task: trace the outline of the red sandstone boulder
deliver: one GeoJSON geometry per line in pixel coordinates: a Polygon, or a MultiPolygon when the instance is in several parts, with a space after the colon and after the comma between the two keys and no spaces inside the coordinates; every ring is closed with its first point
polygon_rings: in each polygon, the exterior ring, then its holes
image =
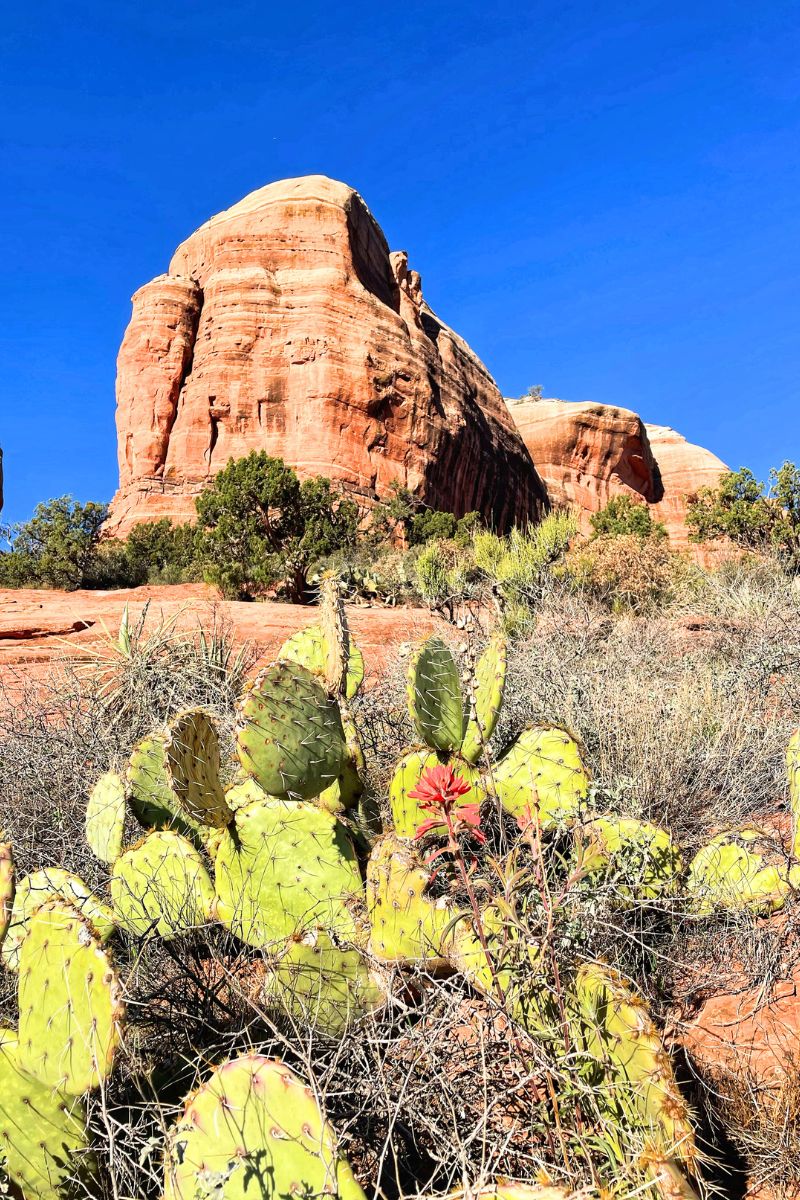
{"type": "Polygon", "coordinates": [[[259,448],[284,459],[303,476],[322,474],[340,482],[367,504],[385,495],[394,480],[410,488],[432,506],[461,514],[476,508],[499,529],[540,515],[547,503],[543,486],[492,377],[467,344],[437,318],[424,301],[419,274],[409,269],[405,252],[390,254],[385,238],[360,196],[352,188],[319,175],[270,184],[210,220],[177,249],[168,272],[138,290],[118,360],[117,405],[120,487],[112,506],[109,531],[124,535],[134,522],[167,516],[180,521],[194,516],[194,498],[209,478],[229,461],[259,448]]]}
{"type": "Polygon", "coordinates": [[[685,524],[687,501],[704,486],[715,487],[728,468],[717,456],[702,447],[692,444],[670,427],[648,424],[645,429],[657,463],[663,489],[663,496],[653,507],[653,517],[666,525],[672,543],[677,547],[688,546],[688,531],[685,524]]]}

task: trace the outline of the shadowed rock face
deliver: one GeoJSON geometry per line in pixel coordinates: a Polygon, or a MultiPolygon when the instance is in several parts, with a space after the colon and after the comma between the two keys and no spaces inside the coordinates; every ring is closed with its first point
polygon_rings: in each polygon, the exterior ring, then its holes
{"type": "Polygon", "coordinates": [[[167,516],[180,521],[194,516],[194,498],[211,476],[229,461],[259,448],[284,459],[303,476],[322,474],[340,482],[367,504],[386,494],[393,480],[409,487],[431,505],[460,514],[476,508],[499,528],[540,515],[547,503],[543,486],[492,377],[466,344],[434,315],[423,299],[419,274],[409,269],[405,252],[390,253],[382,232],[355,190],[320,175],[270,184],[209,221],[178,248],[168,271],[133,295],[133,314],[118,356],[117,405],[120,487],[112,506],[111,531],[124,535],[134,522],[167,516]]]}

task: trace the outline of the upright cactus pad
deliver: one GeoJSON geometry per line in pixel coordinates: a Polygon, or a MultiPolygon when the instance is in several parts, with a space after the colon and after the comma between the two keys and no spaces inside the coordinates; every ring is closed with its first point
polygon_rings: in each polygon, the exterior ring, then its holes
{"type": "MultiPolygon", "coordinates": [[[[430,818],[431,814],[421,807],[420,801],[410,795],[417,787],[425,770],[440,765],[440,758],[435,752],[422,748],[412,750],[405,754],[398,763],[390,784],[389,794],[394,832],[400,838],[414,838],[422,822],[430,818]]],[[[486,795],[479,771],[475,766],[453,754],[448,759],[448,765],[471,786],[471,790],[457,799],[460,805],[480,804],[486,795]]]]}
{"type": "Polygon", "coordinates": [[[183,810],[193,823],[222,829],[233,817],[226,802],[220,779],[220,751],[217,730],[210,716],[200,708],[179,713],[170,724],[168,739],[165,746],[166,760],[173,790],[183,810]]]}
{"type": "Polygon", "coordinates": [[[301,1029],[311,1027],[331,1037],[339,1037],[355,1021],[382,1006],[385,1001],[385,995],[361,950],[354,946],[338,946],[325,929],[316,928],[290,939],[268,978],[266,992],[267,1001],[284,1010],[301,1029]]]}
{"type": "Polygon", "coordinates": [[[356,933],[356,915],[363,904],[363,886],[354,849],[344,830],[333,815],[315,805],[274,799],[248,805],[236,811],[233,825],[223,835],[215,858],[216,910],[218,918],[240,939],[256,947],[268,946],[318,924],[349,940],[356,933]]]}
{"type": "Polygon", "coordinates": [[[515,742],[491,770],[491,781],[503,807],[523,825],[538,821],[543,831],[548,832],[577,818],[588,793],[588,776],[578,744],[572,736],[561,728],[549,726],[534,726],[523,731],[515,742]]]}
{"type": "Polygon", "coordinates": [[[12,843],[0,843],[0,946],[5,938],[10,923],[14,898],[15,884],[15,876],[12,843]]]}
{"type": "MultiPolygon", "coordinates": [[[[327,682],[326,662],[327,658],[326,638],[321,626],[314,624],[293,635],[284,642],[278,654],[279,661],[294,663],[307,669],[314,675],[327,682]]],[[[363,681],[365,668],[363,654],[351,638],[349,642],[348,661],[344,692],[346,699],[352,699],[357,693],[363,681]]]]}
{"type": "Polygon", "coordinates": [[[201,856],[189,842],[173,831],[159,831],[150,834],[120,857],[114,865],[111,881],[111,893],[115,915],[120,926],[136,937],[156,932],[165,939],[206,924],[211,920],[214,907],[214,890],[201,856]]]}
{"type": "Polygon", "coordinates": [[[19,1063],[22,1069],[47,1086],[69,1095],[80,1095],[96,1087],[109,1076],[119,1042],[123,1008],[119,981],[105,950],[78,911],[62,900],[52,900],[39,907],[30,919],[29,930],[22,945],[19,968],[19,1063]]]}
{"type": "Polygon", "coordinates": [[[718,910],[766,915],[782,908],[792,889],[800,886],[800,866],[788,866],[779,848],[764,832],[754,827],[748,827],[719,834],[697,852],[689,867],[686,889],[692,911],[699,916],[707,916],[718,910]]]}
{"type": "Polygon", "coordinates": [[[656,825],[636,819],[613,816],[600,816],[588,821],[577,834],[581,841],[580,864],[586,875],[602,875],[615,889],[615,897],[624,904],[639,900],[650,900],[674,896],[678,893],[682,868],[681,856],[667,831],[656,825]]]}
{"type": "Polygon", "coordinates": [[[69,1097],[38,1081],[20,1067],[17,1033],[0,1027],[0,1159],[12,1181],[19,1187],[26,1200],[64,1200],[70,1182],[93,1174],[95,1164],[89,1152],[84,1109],[79,1100],[69,1097]]]}
{"type": "Polygon", "coordinates": [[[792,736],[788,744],[786,760],[787,765],[789,797],[792,822],[792,856],[800,862],[800,728],[792,736]]]}
{"type": "Polygon", "coordinates": [[[350,634],[337,578],[331,575],[322,580],[320,591],[321,625],[324,651],[324,676],[327,689],[333,695],[345,698],[347,690],[347,678],[350,655],[350,634]]]}
{"type": "Polygon", "coordinates": [[[447,965],[447,953],[442,942],[456,914],[445,897],[435,899],[426,894],[431,882],[431,875],[410,847],[389,834],[374,847],[367,868],[367,907],[371,931],[370,952],[380,961],[408,965],[424,965],[432,969],[447,965]]]}
{"type": "Polygon", "coordinates": [[[121,853],[126,815],[125,783],[118,773],[109,770],[99,778],[92,789],[88,801],[85,820],[85,827],[87,842],[94,855],[105,864],[112,864],[121,853]]]}
{"type": "Polygon", "coordinates": [[[575,991],[582,1021],[582,1037],[592,1070],[598,1076],[595,1091],[601,1110],[613,1119],[642,1134],[650,1146],[658,1149],[668,1158],[678,1160],[691,1170],[698,1156],[690,1114],[676,1082],[671,1062],[643,1001],[630,990],[616,973],[599,963],[585,963],[576,976],[575,991]]]}
{"type": "Polygon", "coordinates": [[[418,737],[428,746],[443,753],[450,753],[460,749],[464,734],[464,718],[458,670],[450,650],[439,637],[434,636],[424,643],[412,658],[409,668],[407,692],[409,712],[418,737]]]}
{"type": "Polygon", "coordinates": [[[183,810],[179,799],[173,788],[167,765],[166,745],[168,735],[157,733],[143,739],[134,747],[127,770],[128,794],[131,808],[142,829],[174,829],[194,839],[197,835],[197,825],[183,810]]]}
{"type": "Polygon", "coordinates": [[[478,763],[496,728],[502,705],[507,667],[507,642],[501,633],[495,633],[480,658],[476,668],[472,698],[473,702],[471,714],[461,749],[462,757],[471,763],[478,763]]]}
{"type": "Polygon", "coordinates": [[[163,1200],[195,1200],[204,1195],[220,1200],[285,1200],[293,1198],[329,1196],[344,1200],[366,1200],[346,1160],[339,1153],[335,1134],[325,1119],[313,1092],[282,1062],[253,1054],[225,1063],[187,1100],[183,1114],[168,1135],[163,1200]]]}
{"type": "Polygon", "coordinates": [[[266,668],[257,678],[240,706],[237,734],[237,751],[242,766],[270,795],[306,799],[317,797],[338,777],[346,751],[345,739],[338,707],[310,672],[295,664],[277,662],[266,668]]]}
{"type": "Polygon", "coordinates": [[[339,775],[335,781],[318,796],[317,803],[332,813],[341,813],[357,804],[364,791],[362,774],[365,770],[364,756],[356,726],[346,705],[342,702],[340,706],[342,723],[346,747],[339,775]]]}
{"type": "Polygon", "coordinates": [[[106,941],[114,931],[114,915],[111,909],[96,897],[88,886],[78,877],[60,868],[49,867],[34,872],[24,877],[17,885],[6,937],[2,947],[2,957],[8,969],[14,971],[18,970],[20,949],[28,931],[31,916],[38,907],[50,899],[63,899],[76,908],[90,924],[101,941],[106,941]]]}

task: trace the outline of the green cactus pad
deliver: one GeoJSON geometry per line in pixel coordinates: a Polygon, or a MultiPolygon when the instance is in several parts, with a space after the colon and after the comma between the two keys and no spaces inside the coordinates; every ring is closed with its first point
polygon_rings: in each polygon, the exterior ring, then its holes
{"type": "Polygon", "coordinates": [[[19,1187],[26,1200],[64,1200],[70,1181],[93,1174],[95,1165],[89,1152],[84,1109],[80,1101],[66,1096],[33,1078],[20,1068],[17,1035],[11,1030],[0,1028],[0,1159],[13,1182],[19,1187]]]}
{"type": "Polygon", "coordinates": [[[676,1082],[671,1062],[645,1005],[610,968],[598,963],[585,963],[579,968],[574,985],[582,1023],[581,1039],[588,1055],[590,1069],[597,1077],[596,1097],[609,1117],[645,1134],[648,1144],[691,1168],[697,1154],[690,1114],[676,1082]]]}
{"type": "Polygon", "coordinates": [[[2,944],[7,932],[11,919],[15,889],[15,875],[12,843],[1,843],[0,848],[0,944],[2,944]]]}
{"type": "Polygon", "coordinates": [[[473,697],[473,711],[468,723],[461,750],[462,757],[471,763],[478,763],[496,728],[502,705],[507,667],[507,643],[502,634],[497,633],[492,638],[478,661],[475,674],[473,697]]]}
{"type": "Polygon", "coordinates": [[[439,637],[434,636],[424,643],[417,651],[410,662],[407,691],[409,713],[418,736],[428,746],[443,753],[450,753],[460,749],[464,734],[464,718],[458,670],[450,650],[439,637]]]}
{"type": "Polygon", "coordinates": [[[109,1076],[119,1042],[123,1008],[119,981],[105,950],[78,911],[62,900],[51,900],[42,905],[31,917],[28,932],[21,949],[19,968],[19,1061],[21,1068],[44,1084],[70,1095],[80,1095],[98,1086],[109,1076]]]}
{"type": "Polygon", "coordinates": [[[781,855],[779,847],[762,831],[752,826],[719,834],[697,852],[689,867],[686,888],[692,913],[704,917],[718,910],[764,914],[777,911],[782,907],[793,888],[800,887],[800,867],[788,865],[781,855]]]}
{"type": "MultiPolygon", "coordinates": [[[[326,640],[320,625],[311,625],[293,635],[283,643],[278,654],[278,660],[302,666],[321,679],[326,679],[326,640]]],[[[357,693],[363,681],[365,668],[363,654],[350,638],[345,693],[346,699],[352,699],[357,693]]]]}
{"type": "Polygon", "coordinates": [[[211,920],[214,907],[214,890],[200,854],[189,842],[173,831],[158,831],[150,834],[120,857],[114,865],[111,881],[111,892],[114,910],[119,926],[136,937],[156,933],[165,938],[205,925],[211,920]]]}
{"type": "Polygon", "coordinates": [[[792,853],[794,858],[800,862],[800,728],[789,739],[786,758],[790,809],[792,821],[792,853]]]}
{"type": "Polygon", "coordinates": [[[232,814],[226,803],[220,779],[220,751],[217,730],[209,714],[201,709],[191,709],[180,713],[170,722],[168,739],[165,746],[166,762],[173,790],[179,801],[182,809],[192,823],[219,828],[229,824],[232,814]]]}
{"type": "Polygon", "coordinates": [[[31,916],[36,909],[45,902],[52,899],[63,899],[75,907],[90,924],[101,941],[106,942],[114,930],[114,915],[112,909],[97,898],[83,880],[60,868],[49,867],[34,872],[23,878],[17,885],[6,937],[2,947],[2,957],[8,969],[15,972],[18,968],[20,948],[27,934],[31,916]]]}
{"type": "Polygon", "coordinates": [[[310,1027],[331,1037],[340,1037],[352,1023],[385,1004],[385,993],[376,980],[362,951],[353,946],[339,947],[326,930],[315,928],[291,939],[267,978],[266,1001],[284,1010],[300,1028],[310,1027]]]}
{"type": "Polygon", "coordinates": [[[255,947],[268,946],[317,924],[348,940],[356,933],[356,914],[363,903],[363,886],[354,849],[344,830],[333,815],[311,803],[293,802],[274,799],[245,806],[236,812],[232,826],[223,835],[215,859],[216,915],[238,938],[255,947]]]}
{"type": "Polygon", "coordinates": [[[107,865],[113,863],[121,852],[123,840],[126,812],[125,783],[118,773],[109,771],[99,778],[91,791],[86,809],[85,826],[87,843],[95,856],[107,865]]]}
{"type": "Polygon", "coordinates": [[[227,789],[225,795],[226,802],[233,813],[251,803],[273,799],[254,779],[247,777],[238,780],[227,789]]]}
{"type": "MultiPolygon", "coordinates": [[[[440,765],[442,759],[433,751],[422,748],[409,751],[398,763],[390,784],[389,797],[395,834],[402,838],[414,838],[422,822],[430,818],[432,814],[421,807],[419,800],[408,795],[417,788],[424,771],[440,765]]],[[[457,806],[480,804],[487,796],[477,767],[454,755],[446,760],[454,771],[470,784],[472,790],[459,797],[457,806]]]]}
{"type": "Polygon", "coordinates": [[[197,826],[182,809],[180,801],[173,788],[166,757],[167,734],[151,734],[139,742],[132,752],[127,771],[128,796],[131,808],[142,829],[173,829],[194,840],[197,836],[197,826]]]}
{"type": "Polygon", "coordinates": [[[341,716],[346,748],[339,775],[335,781],[319,795],[316,801],[320,806],[334,813],[341,813],[357,804],[364,792],[364,786],[361,775],[365,768],[365,760],[357,729],[351,715],[345,705],[340,703],[341,716]]]}
{"type": "Polygon", "coordinates": [[[266,668],[257,678],[240,705],[237,733],[237,752],[242,766],[270,795],[306,799],[317,797],[339,776],[346,751],[345,739],[338,707],[311,673],[297,664],[278,662],[266,668]]]}
{"type": "Polygon", "coordinates": [[[447,965],[447,954],[443,941],[456,914],[445,897],[434,899],[425,894],[431,882],[431,874],[410,847],[389,834],[376,844],[371,854],[367,870],[367,908],[371,930],[369,951],[380,961],[408,965],[424,965],[432,970],[447,965]]]}
{"type": "Polygon", "coordinates": [[[313,1091],[281,1061],[250,1054],[218,1067],[210,1079],[187,1100],[183,1114],[168,1135],[163,1200],[196,1200],[201,1196],[212,1196],[217,1200],[282,1200],[329,1195],[340,1200],[366,1200],[346,1160],[339,1153],[335,1134],[324,1118],[313,1091]]]}
{"type": "Polygon", "coordinates": [[[491,780],[497,795],[504,808],[522,824],[538,820],[544,833],[576,819],[588,794],[588,777],[577,741],[563,729],[549,726],[534,726],[523,731],[515,742],[492,769],[491,780]]]}
{"type": "Polygon", "coordinates": [[[660,827],[637,819],[614,816],[599,816],[587,822],[580,830],[582,845],[579,862],[585,874],[602,876],[615,886],[615,898],[624,904],[634,901],[671,897],[678,893],[682,868],[681,856],[667,831],[660,827]]]}

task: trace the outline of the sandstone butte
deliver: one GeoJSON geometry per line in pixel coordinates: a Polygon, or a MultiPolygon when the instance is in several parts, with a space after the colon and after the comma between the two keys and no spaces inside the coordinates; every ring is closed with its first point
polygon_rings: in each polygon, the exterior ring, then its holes
{"type": "Polygon", "coordinates": [[[570,402],[554,399],[509,401],[509,407],[553,504],[575,506],[579,511],[584,532],[590,531],[590,515],[600,510],[612,496],[627,493],[640,502],[647,503],[655,519],[665,524],[672,544],[679,548],[688,546],[688,532],[685,525],[687,499],[704,486],[714,486],[728,467],[711,452],[692,444],[669,427],[646,425],[636,413],[620,407],[590,402],[570,402]]]}
{"type": "Polygon", "coordinates": [[[394,480],[410,488],[429,505],[460,514],[477,508],[498,529],[539,516],[548,507],[544,488],[495,382],[468,345],[436,317],[423,298],[420,278],[401,251],[391,253],[383,233],[356,191],[320,175],[267,185],[205,223],[176,250],[168,271],[134,293],[132,317],[118,355],[117,420],[120,485],[112,505],[109,532],[123,536],[136,521],[166,517],[180,521],[193,517],[195,496],[225,463],[260,448],[289,462],[302,477],[320,473],[339,482],[368,505],[386,494],[394,480]]]}

